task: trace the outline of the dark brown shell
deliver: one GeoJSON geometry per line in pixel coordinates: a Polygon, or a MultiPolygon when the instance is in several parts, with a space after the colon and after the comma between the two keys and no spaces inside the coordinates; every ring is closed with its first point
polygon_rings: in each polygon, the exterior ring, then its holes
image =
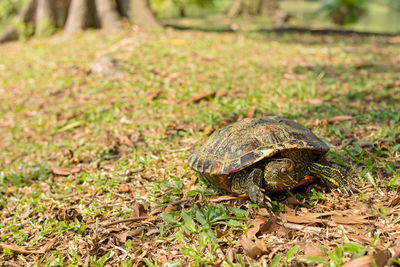
{"type": "MultiPolygon", "coordinates": [[[[226,179],[227,175],[243,169],[263,159],[284,151],[294,149],[309,149],[320,159],[330,148],[324,143],[309,129],[289,119],[281,117],[271,116],[260,118],[247,118],[215,131],[203,145],[192,153],[189,157],[189,164],[192,169],[203,174],[207,177],[214,179],[217,177],[221,180],[226,179]]],[[[217,183],[219,185],[222,181],[217,183]]]]}

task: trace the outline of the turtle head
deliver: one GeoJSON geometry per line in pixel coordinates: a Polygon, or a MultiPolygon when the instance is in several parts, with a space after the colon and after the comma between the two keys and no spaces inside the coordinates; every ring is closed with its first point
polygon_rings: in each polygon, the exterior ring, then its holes
{"type": "Polygon", "coordinates": [[[287,158],[283,158],[279,159],[275,159],[268,162],[265,167],[264,174],[264,184],[273,190],[275,189],[280,191],[293,188],[294,185],[297,184],[295,169],[295,165],[293,161],[287,158]]]}

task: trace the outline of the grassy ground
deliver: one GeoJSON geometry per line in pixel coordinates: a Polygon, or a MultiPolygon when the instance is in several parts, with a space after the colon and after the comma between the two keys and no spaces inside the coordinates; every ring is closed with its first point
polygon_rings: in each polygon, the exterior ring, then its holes
{"type": "Polygon", "coordinates": [[[296,266],[313,262],[328,266],[338,266],[355,259],[366,262],[374,261],[380,266],[393,260],[399,263],[400,213],[399,179],[400,117],[400,82],[399,78],[400,42],[398,38],[360,38],[348,36],[271,35],[177,32],[168,30],[165,34],[133,32],[109,33],[90,32],[71,40],[63,40],[59,37],[0,45],[0,152],[0,248],[0,262],[16,266],[30,265],[39,266],[111,266],[146,265],[150,266],[203,265],[245,266],[249,263],[276,266],[296,266]],[[187,166],[187,157],[214,130],[246,116],[260,117],[264,115],[280,115],[289,117],[307,126],[332,147],[326,158],[347,167],[358,184],[356,192],[350,196],[345,196],[320,184],[279,195],[272,196],[273,208],[267,209],[243,200],[221,198],[219,192],[209,187],[187,166]]]}

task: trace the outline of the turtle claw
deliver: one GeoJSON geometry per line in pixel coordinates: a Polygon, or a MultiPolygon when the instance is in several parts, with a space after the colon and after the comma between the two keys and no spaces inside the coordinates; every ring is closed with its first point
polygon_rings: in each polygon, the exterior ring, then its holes
{"type": "Polygon", "coordinates": [[[344,186],[339,188],[337,188],[337,191],[341,194],[351,195],[354,194],[351,186],[349,185],[348,186],[344,186]]]}
{"type": "Polygon", "coordinates": [[[264,201],[262,205],[266,206],[270,208],[272,208],[271,199],[266,195],[264,195],[264,201]]]}

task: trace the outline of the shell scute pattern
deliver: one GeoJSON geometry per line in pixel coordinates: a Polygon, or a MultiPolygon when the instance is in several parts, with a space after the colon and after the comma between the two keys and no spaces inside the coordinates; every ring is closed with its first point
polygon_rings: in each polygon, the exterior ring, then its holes
{"type": "Polygon", "coordinates": [[[283,151],[295,149],[308,149],[314,152],[319,158],[329,150],[328,146],[321,141],[311,130],[291,120],[280,117],[265,117],[263,118],[247,118],[215,131],[204,144],[190,155],[189,162],[191,168],[198,172],[208,176],[207,178],[224,187],[229,185],[229,176],[223,175],[233,173],[243,169],[261,160],[272,156],[283,151]]]}

